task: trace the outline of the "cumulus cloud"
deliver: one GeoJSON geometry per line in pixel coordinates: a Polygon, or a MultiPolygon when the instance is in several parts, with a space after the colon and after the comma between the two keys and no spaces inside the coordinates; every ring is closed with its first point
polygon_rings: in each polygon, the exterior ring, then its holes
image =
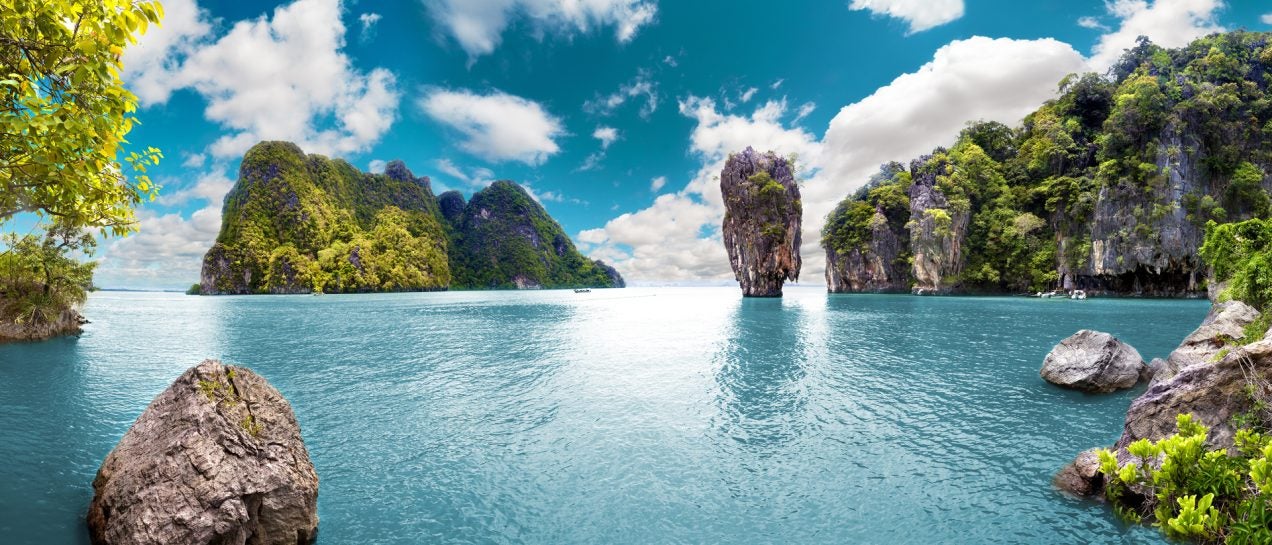
{"type": "Polygon", "coordinates": [[[606,149],[614,142],[619,139],[619,134],[618,130],[612,127],[604,126],[598,126],[593,133],[593,137],[597,139],[601,142],[602,149],[606,149]]]}
{"type": "Polygon", "coordinates": [[[1182,47],[1200,36],[1225,30],[1217,21],[1218,13],[1224,6],[1222,0],[1117,0],[1106,3],[1108,13],[1119,20],[1118,29],[1103,35],[1093,49],[1089,64],[1098,71],[1105,71],[1114,64],[1124,51],[1135,46],[1136,39],[1140,36],[1146,36],[1156,44],[1167,48],[1182,47]]]}
{"type": "Polygon", "coordinates": [[[374,159],[369,162],[368,167],[368,172],[378,174],[383,173],[387,164],[385,160],[378,159],[374,159]]]}
{"type": "Polygon", "coordinates": [[[909,24],[909,33],[913,34],[954,21],[962,17],[964,13],[964,0],[853,0],[849,6],[851,10],[868,10],[877,15],[886,16],[904,20],[909,24]]]}
{"type": "Polygon", "coordinates": [[[659,176],[652,179],[650,184],[650,188],[651,192],[658,192],[665,186],[667,182],[667,178],[664,176],[659,176]]]}
{"type": "Polygon", "coordinates": [[[601,27],[613,27],[616,40],[621,43],[629,42],[642,27],[653,22],[657,13],[656,2],[647,0],[423,0],[428,10],[445,31],[473,58],[493,52],[501,42],[503,32],[516,20],[526,20],[536,32],[587,33],[601,27]]]}
{"type": "Polygon", "coordinates": [[[211,144],[211,154],[222,159],[235,157],[260,140],[283,139],[295,141],[309,152],[339,155],[364,151],[387,131],[395,120],[399,96],[394,75],[380,67],[365,74],[354,69],[349,58],[343,53],[345,29],[339,0],[300,0],[277,8],[270,16],[236,22],[226,34],[212,41],[206,15],[190,0],[167,3],[165,24],[154,34],[147,33],[136,48],[130,48],[125,57],[125,81],[136,91],[143,107],[164,102],[177,89],[191,88],[207,101],[205,117],[231,131],[211,144]]]}
{"type": "Polygon", "coordinates": [[[817,108],[814,102],[806,102],[800,106],[792,123],[798,123],[812,113],[817,108]]]}
{"type": "Polygon", "coordinates": [[[429,91],[417,102],[422,111],[433,119],[455,130],[462,136],[459,147],[469,153],[487,160],[498,162],[514,160],[533,166],[541,164],[561,149],[554,140],[565,133],[561,120],[550,114],[537,102],[498,91],[480,94],[467,90],[451,90],[436,88],[429,91]]]}
{"type": "Polygon", "coordinates": [[[783,121],[789,115],[785,101],[768,101],[748,116],[723,113],[711,99],[692,97],[680,102],[680,112],[697,122],[689,140],[689,149],[701,159],[702,167],[680,192],[659,195],[650,207],[612,219],[604,227],[579,232],[580,240],[589,244],[589,255],[616,263],[625,276],[638,280],[724,279],[732,277],[718,231],[724,213],[717,176],[728,153],[750,146],[783,154],[795,153],[805,179],[801,188],[804,207],[803,281],[817,283],[823,282],[824,256],[818,237],[826,215],[838,201],[862,185],[881,163],[894,160],[907,161],[939,145],[949,145],[969,120],[992,120],[1013,124],[1056,93],[1056,82],[1069,73],[1084,70],[1084,58],[1069,46],[1054,40],[1014,40],[977,37],[950,43],[935,52],[933,59],[915,72],[902,75],[869,96],[840,110],[821,138],[783,121]]]}
{"type": "Polygon", "coordinates": [[[224,165],[216,165],[213,170],[199,174],[193,184],[180,188],[177,183],[165,180],[165,189],[174,186],[175,190],[162,192],[158,203],[165,206],[179,206],[194,201],[203,201],[204,206],[198,209],[187,219],[179,213],[160,213],[144,207],[138,211],[139,232],[114,241],[105,246],[95,277],[96,284],[111,287],[148,288],[184,288],[199,278],[203,254],[213,245],[220,229],[223,198],[234,184],[226,175],[224,165]]]}
{"type": "Polygon", "coordinates": [[[585,102],[582,109],[587,113],[604,116],[609,116],[629,100],[644,98],[639,111],[640,116],[647,119],[657,110],[659,99],[656,83],[651,80],[648,72],[642,70],[631,82],[621,85],[617,91],[603,96],[599,95],[593,99],[585,102]]]}
{"type": "Polygon", "coordinates": [[[136,44],[126,48],[122,58],[124,67],[122,78],[143,105],[162,103],[166,101],[174,90],[180,86],[176,84],[182,60],[205,42],[212,30],[212,25],[206,12],[200,9],[195,0],[166,0],[163,4],[165,14],[161,25],[152,25],[136,44]]]}
{"type": "Polygon", "coordinates": [[[1261,16],[1261,22],[1268,25],[1272,25],[1272,12],[1270,12],[1261,16]]]}
{"type": "Polygon", "coordinates": [[[744,104],[750,101],[755,95],[758,91],[758,89],[754,87],[750,87],[739,94],[739,101],[744,104]]]}

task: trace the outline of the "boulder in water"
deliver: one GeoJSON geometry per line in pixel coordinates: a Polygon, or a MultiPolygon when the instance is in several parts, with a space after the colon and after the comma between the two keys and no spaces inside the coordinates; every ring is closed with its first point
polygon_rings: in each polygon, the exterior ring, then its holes
{"type": "Polygon", "coordinates": [[[208,544],[227,545],[293,545],[311,543],[316,536],[318,479],[302,439],[298,423],[288,402],[264,379],[248,370],[208,360],[189,370],[153,400],[104,461],[93,483],[95,494],[86,519],[94,545],[208,544]]]}
{"type": "Polygon", "coordinates": [[[1145,365],[1140,355],[1134,348],[1106,333],[1089,330],[1081,330],[1054,347],[1047,356],[1040,371],[1042,378],[1056,385],[1091,392],[1110,392],[1120,389],[1133,387],[1140,380],[1141,372],[1145,365]]]}

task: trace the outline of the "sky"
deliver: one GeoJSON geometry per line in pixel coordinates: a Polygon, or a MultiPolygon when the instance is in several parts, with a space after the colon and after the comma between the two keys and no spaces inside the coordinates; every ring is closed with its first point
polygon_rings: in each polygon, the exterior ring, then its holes
{"type": "Polygon", "coordinates": [[[139,97],[138,125],[128,137],[133,146],[159,146],[166,157],[151,177],[162,185],[160,198],[139,208],[140,232],[101,245],[96,283],[107,288],[175,289],[198,281],[201,258],[218,235],[222,199],[234,183],[243,152],[260,140],[290,140],[307,152],[342,158],[372,172],[399,158],[417,175],[429,175],[436,193],[455,188],[468,196],[498,178],[520,182],[560,222],[584,254],[610,262],[633,284],[731,281],[733,277],[718,230],[724,215],[717,178],[727,154],[747,147],[798,155],[804,207],[801,284],[823,284],[824,256],[818,236],[827,213],[887,161],[906,161],[951,141],[970,120],[994,120],[1013,125],[1056,93],[1057,82],[1068,73],[1105,70],[1140,34],[1171,48],[1212,32],[1236,29],[1272,31],[1272,2],[1249,0],[795,0],[781,3],[753,0],[296,0],[279,2],[165,0],[165,21],[125,52],[125,84],[139,97]]]}

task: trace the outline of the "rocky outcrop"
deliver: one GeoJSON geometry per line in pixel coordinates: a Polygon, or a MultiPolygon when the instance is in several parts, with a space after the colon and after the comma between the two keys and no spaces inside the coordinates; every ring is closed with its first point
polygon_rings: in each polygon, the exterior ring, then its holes
{"type": "Polygon", "coordinates": [[[318,479],[305,447],[292,409],[279,392],[252,371],[209,360],[187,371],[152,402],[106,458],[93,482],[95,493],[86,519],[94,545],[201,544],[234,545],[292,545],[309,543],[316,537],[318,479]]]}
{"type": "MultiPolygon", "coordinates": [[[[1202,297],[1209,272],[1199,256],[1207,221],[1229,222],[1267,215],[1272,184],[1272,162],[1267,134],[1246,129],[1272,123],[1266,104],[1272,87],[1261,81],[1239,88],[1229,78],[1209,69],[1209,50],[1229,51],[1234,73],[1265,74],[1271,34],[1240,31],[1203,37],[1186,47],[1166,51],[1149,45],[1120,64],[1124,67],[1143,66],[1150,56],[1160,61],[1145,73],[1123,70],[1110,79],[1091,74],[1064,79],[1060,96],[1027,115],[1016,130],[991,122],[970,123],[955,141],[911,163],[908,176],[887,179],[908,194],[909,267],[915,293],[1013,293],[1081,289],[1088,293],[1166,297],[1202,297]],[[1119,97],[1142,97],[1146,102],[1128,103],[1119,97]]],[[[894,232],[873,228],[877,224],[852,203],[900,203],[896,195],[856,192],[837,207],[827,224],[844,223],[852,228],[824,230],[822,243],[827,252],[827,284],[830,291],[880,291],[898,286],[884,266],[894,232]]]]}
{"type": "Polygon", "coordinates": [[[0,344],[12,342],[37,341],[65,335],[77,335],[83,331],[81,326],[89,322],[75,309],[66,309],[57,315],[54,320],[31,323],[18,323],[14,321],[0,319],[0,344]]]}
{"type": "Polygon", "coordinates": [[[1054,477],[1053,483],[1057,488],[1078,496],[1090,496],[1102,493],[1103,485],[1103,478],[1100,472],[1100,462],[1095,449],[1090,449],[1079,454],[1074,461],[1061,469],[1054,477]]]}
{"type": "Polygon", "coordinates": [[[870,221],[871,235],[864,248],[852,248],[846,253],[827,251],[826,279],[828,290],[833,293],[894,293],[910,291],[910,265],[903,254],[903,250],[908,244],[909,234],[905,233],[903,238],[891,228],[887,218],[882,210],[876,210],[870,221]]]}
{"type": "Polygon", "coordinates": [[[455,287],[471,289],[514,289],[623,287],[624,283],[618,272],[612,268],[582,255],[561,227],[525,189],[514,182],[505,180],[495,182],[477,193],[465,204],[460,196],[444,194],[441,212],[450,226],[451,243],[450,262],[455,287]]]}
{"type": "Polygon", "coordinates": [[[801,264],[800,254],[802,205],[792,165],[772,151],[762,154],[748,146],[743,152],[730,155],[720,176],[720,184],[726,210],[722,228],[723,238],[732,268],[745,296],[772,297],[781,296],[784,282],[797,280],[801,264]]]}
{"type": "Polygon", "coordinates": [[[1132,347],[1107,333],[1088,330],[1081,330],[1055,346],[1045,358],[1040,374],[1048,382],[1064,387],[1091,392],[1108,392],[1132,387],[1140,381],[1145,365],[1139,353],[1132,347]]]}
{"type": "Polygon", "coordinates": [[[1234,341],[1244,337],[1246,326],[1255,321],[1260,315],[1259,311],[1240,301],[1230,301],[1214,305],[1202,324],[1183,341],[1154,371],[1153,382],[1157,383],[1171,378],[1182,369],[1195,364],[1213,362],[1221,352],[1234,341]]]}
{"type": "Polygon", "coordinates": [[[1211,428],[1206,443],[1212,448],[1226,448],[1232,446],[1235,432],[1231,417],[1248,411],[1255,406],[1255,398],[1247,389],[1251,384],[1265,383],[1272,378],[1272,341],[1263,340],[1243,347],[1234,347],[1218,361],[1196,363],[1181,369],[1175,376],[1151,387],[1132,403],[1128,410],[1122,435],[1115,444],[1120,459],[1127,461],[1131,459],[1125,448],[1133,442],[1143,438],[1158,440],[1176,433],[1176,416],[1186,413],[1192,414],[1195,420],[1211,428]]]}
{"type": "Polygon", "coordinates": [[[390,161],[381,174],[361,172],[345,161],[306,153],[289,142],[261,142],[245,153],[235,185],[225,198],[221,230],[215,243],[204,256],[199,292],[207,295],[234,294],[334,292],[425,291],[455,288],[468,289],[558,287],[609,287],[624,284],[618,271],[581,256],[565,232],[523,188],[510,181],[500,181],[474,195],[468,204],[461,193],[451,190],[435,199],[428,176],[417,176],[400,161],[390,161]]]}

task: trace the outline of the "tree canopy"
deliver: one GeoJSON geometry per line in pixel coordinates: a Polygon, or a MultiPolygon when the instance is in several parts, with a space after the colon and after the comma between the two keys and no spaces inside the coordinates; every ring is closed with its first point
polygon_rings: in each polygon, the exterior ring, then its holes
{"type": "Polygon", "coordinates": [[[145,172],[163,157],[158,149],[149,146],[139,151],[125,151],[126,137],[135,123],[136,97],[125,88],[121,79],[123,49],[132,44],[153,24],[158,24],[163,13],[159,2],[132,0],[0,0],[0,150],[0,225],[23,213],[34,213],[46,218],[55,218],[63,225],[96,228],[107,234],[123,235],[135,230],[134,205],[156,196],[157,189],[145,172]]]}

